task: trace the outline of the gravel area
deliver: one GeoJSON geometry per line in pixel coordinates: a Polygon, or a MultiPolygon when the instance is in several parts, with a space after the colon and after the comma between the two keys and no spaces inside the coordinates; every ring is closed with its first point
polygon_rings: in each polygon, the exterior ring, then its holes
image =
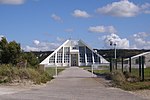
{"type": "Polygon", "coordinates": [[[131,92],[132,93],[139,96],[148,100],[150,100],[150,90],[140,90],[131,92]]]}
{"type": "Polygon", "coordinates": [[[136,95],[133,93],[116,88],[104,86],[108,82],[102,79],[104,78],[96,78],[96,76],[87,71],[77,67],[70,67],[72,68],[68,68],[61,73],[59,74],[57,78],[52,80],[50,83],[46,84],[46,86],[34,87],[29,88],[31,87],[24,88],[20,87],[16,87],[12,89],[8,87],[7,89],[1,88],[0,87],[1,92],[3,92],[0,96],[0,100],[149,100],[145,98],[145,99],[138,95],[136,95]],[[94,75],[94,79],[93,77],[94,75]]]}

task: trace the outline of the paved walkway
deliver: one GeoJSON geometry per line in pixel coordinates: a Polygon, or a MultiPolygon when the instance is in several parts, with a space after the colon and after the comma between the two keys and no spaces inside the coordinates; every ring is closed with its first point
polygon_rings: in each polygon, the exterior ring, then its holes
{"type": "Polygon", "coordinates": [[[104,86],[103,82],[101,82],[94,79],[96,78],[91,78],[91,73],[76,67],[71,67],[73,68],[67,68],[66,70],[59,74],[57,78],[53,80],[46,86],[41,88],[33,89],[25,91],[22,91],[18,93],[2,95],[0,96],[0,100],[146,100],[139,97],[124,91],[119,89],[107,87],[104,86]]]}

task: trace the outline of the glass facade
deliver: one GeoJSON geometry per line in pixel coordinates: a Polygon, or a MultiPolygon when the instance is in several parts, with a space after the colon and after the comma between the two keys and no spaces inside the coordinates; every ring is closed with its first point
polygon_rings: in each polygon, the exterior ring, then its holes
{"type": "Polygon", "coordinates": [[[71,64],[72,62],[71,55],[75,54],[73,53],[75,52],[76,56],[77,55],[76,59],[79,59],[79,61],[77,65],[81,63],[81,65],[86,63],[87,61],[87,64],[92,64],[93,62],[99,64],[100,64],[100,60],[101,60],[99,55],[98,55],[87,47],[88,46],[83,45],[81,46],[76,47],[72,46],[74,47],[68,46],[69,47],[65,46],[67,47],[62,47],[49,58],[49,63],[55,64],[54,63],[62,64],[62,63],[66,65],[67,64],[71,64]],[[69,51],[71,50],[79,50],[79,51],[69,51]],[[78,56],[79,54],[79,58],[78,56]]]}
{"type": "Polygon", "coordinates": [[[50,57],[49,62],[50,63],[55,63],[55,53],[54,55],[50,57]]]}
{"type": "Polygon", "coordinates": [[[85,47],[84,46],[80,46],[79,49],[80,61],[81,63],[85,63],[85,47]]]}
{"type": "Polygon", "coordinates": [[[93,62],[92,57],[92,51],[88,48],[86,47],[87,60],[87,62],[92,63],[93,62]]]}
{"type": "Polygon", "coordinates": [[[70,59],[70,47],[64,47],[64,63],[69,63],[70,59]]]}
{"type": "Polygon", "coordinates": [[[62,63],[63,50],[63,48],[61,48],[57,53],[57,63],[62,63]]]}
{"type": "Polygon", "coordinates": [[[100,57],[94,53],[94,59],[95,63],[100,63],[100,57]]]}

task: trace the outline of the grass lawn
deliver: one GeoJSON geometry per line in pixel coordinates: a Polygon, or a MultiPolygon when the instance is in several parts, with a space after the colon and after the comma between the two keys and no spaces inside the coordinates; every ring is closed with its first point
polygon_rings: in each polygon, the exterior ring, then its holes
{"type": "MultiPolygon", "coordinates": [[[[145,68],[144,71],[145,71],[144,76],[145,74],[145,81],[141,82],[140,81],[136,82],[130,82],[126,81],[124,82],[120,82],[123,84],[119,84],[117,87],[119,87],[125,90],[131,90],[129,91],[144,89],[150,89],[150,68],[145,68]]],[[[111,75],[109,71],[110,70],[94,70],[94,73],[98,75],[111,75]]],[[[132,71],[131,75],[134,76],[139,77],[139,73],[138,69],[132,69],[132,71]]],[[[116,77],[114,78],[119,78],[121,77],[116,77]]],[[[118,71],[121,73],[121,70],[118,71]]],[[[112,77],[115,77],[113,75],[112,74],[112,77]]],[[[91,71],[90,69],[89,71],[91,71]]]]}
{"type": "MultiPolygon", "coordinates": [[[[145,80],[149,80],[150,82],[150,66],[149,68],[145,68],[144,71],[144,76],[145,80]]],[[[131,70],[132,75],[137,76],[138,78],[139,74],[139,70],[134,68],[134,69],[131,70]]]]}
{"type": "Polygon", "coordinates": [[[108,70],[93,70],[95,74],[103,74],[111,72],[108,70]]]}
{"type": "MultiPolygon", "coordinates": [[[[54,76],[55,74],[55,67],[48,67],[47,69],[46,67],[46,72],[48,72],[50,76],[54,76]]],[[[63,67],[58,67],[57,69],[58,73],[59,73],[64,70],[66,69],[63,67]]]]}
{"type": "Polygon", "coordinates": [[[91,66],[81,66],[78,68],[83,68],[85,70],[91,70],[91,66]]]}

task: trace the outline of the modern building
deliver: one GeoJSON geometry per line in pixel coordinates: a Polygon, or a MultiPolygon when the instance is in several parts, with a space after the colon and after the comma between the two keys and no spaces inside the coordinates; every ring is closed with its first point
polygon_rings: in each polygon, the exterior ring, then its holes
{"type": "MultiPolygon", "coordinates": [[[[150,52],[145,52],[140,54],[139,54],[131,57],[131,60],[132,68],[138,68],[139,64],[139,57],[144,56],[144,66],[145,68],[150,67],[150,52]]],[[[124,62],[129,63],[129,58],[124,60],[126,61],[124,62]]]]}
{"type": "Polygon", "coordinates": [[[39,64],[43,65],[47,67],[54,66],[90,66],[94,64],[100,65],[101,64],[108,63],[106,64],[110,63],[107,61],[100,55],[85,43],[81,40],[67,40],[51,54],[39,64]]]}

